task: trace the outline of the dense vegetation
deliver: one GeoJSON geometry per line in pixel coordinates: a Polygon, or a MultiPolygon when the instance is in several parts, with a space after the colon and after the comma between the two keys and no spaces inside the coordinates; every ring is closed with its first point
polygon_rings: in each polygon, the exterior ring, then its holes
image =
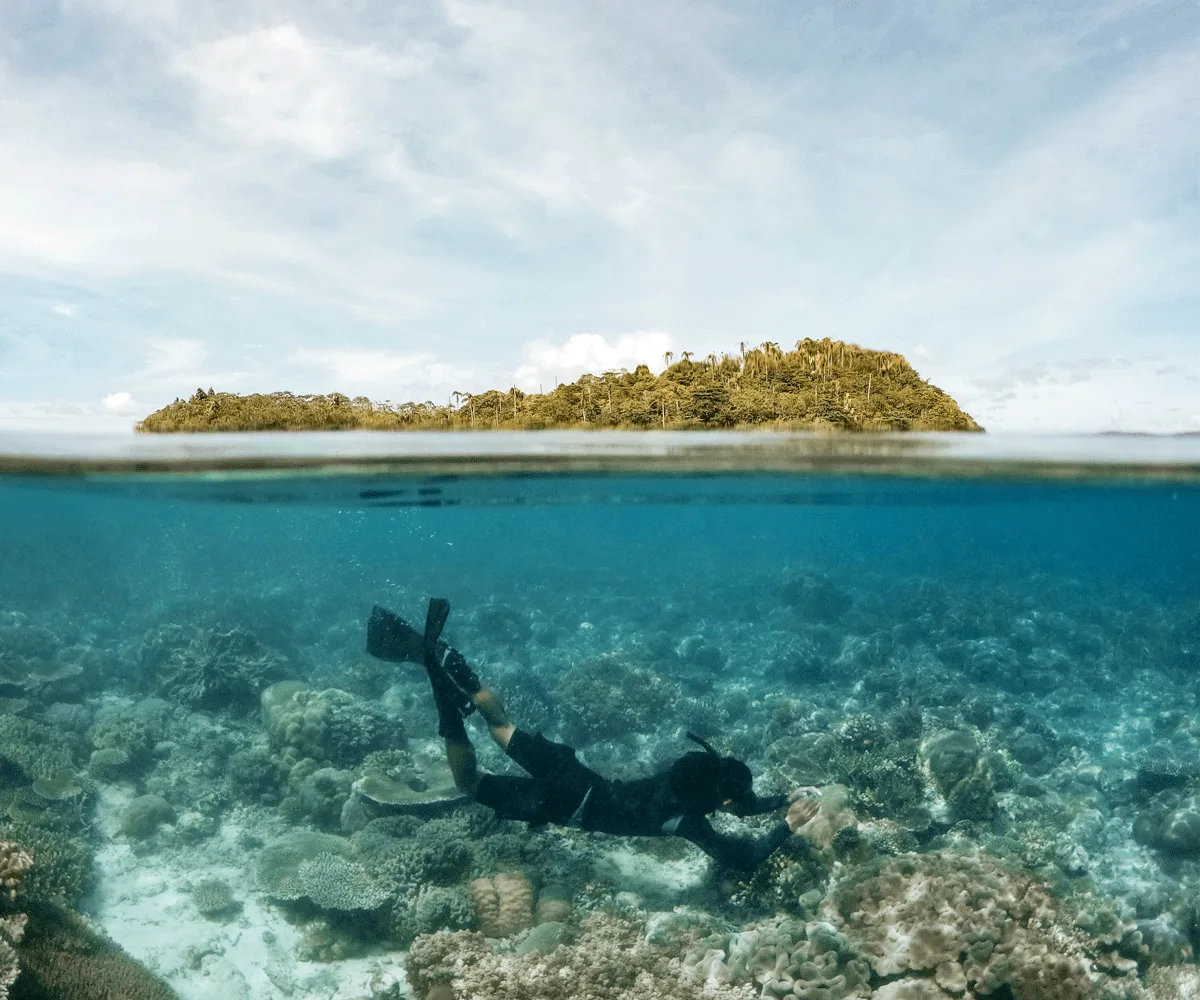
{"type": "Polygon", "coordinates": [[[297,395],[287,392],[243,396],[199,390],[187,401],[179,399],[145,418],[136,428],[142,432],[370,429],[385,430],[522,430],[580,428],[669,429],[767,426],[802,429],[883,430],[982,430],[945,392],[923,380],[901,355],[864,349],[828,339],[805,340],[788,352],[773,343],[696,361],[688,351],[656,376],[646,367],[586,376],[542,394],[527,394],[518,389],[454,394],[454,404],[373,402],[365,397],[350,398],[341,394],[297,395]]]}

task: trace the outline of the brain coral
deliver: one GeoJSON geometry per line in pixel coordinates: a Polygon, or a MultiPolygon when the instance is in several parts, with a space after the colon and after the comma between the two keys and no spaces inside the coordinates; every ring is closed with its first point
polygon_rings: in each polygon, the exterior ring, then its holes
{"type": "Polygon", "coordinates": [[[529,880],[521,873],[514,872],[472,880],[469,884],[469,890],[481,930],[485,936],[494,938],[505,937],[533,926],[533,891],[529,880]]]}
{"type": "Polygon", "coordinates": [[[1070,932],[1071,921],[1033,878],[1008,871],[986,855],[970,857],[945,852],[925,855],[908,854],[872,862],[845,873],[826,900],[826,909],[848,939],[866,954],[876,975],[886,977],[922,973],[946,989],[961,992],[969,983],[977,993],[985,995],[1008,988],[1015,1000],[1074,1000],[1089,995],[1092,986],[1091,965],[1084,953],[1082,935],[1070,932]]]}

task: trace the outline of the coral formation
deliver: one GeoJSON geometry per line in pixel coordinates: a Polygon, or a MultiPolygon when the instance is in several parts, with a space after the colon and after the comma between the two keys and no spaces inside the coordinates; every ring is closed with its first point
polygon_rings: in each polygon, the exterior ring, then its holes
{"type": "Polygon", "coordinates": [[[405,972],[417,996],[439,995],[457,997],[520,997],[527,1000],[693,1000],[701,989],[713,1000],[749,1000],[760,995],[758,986],[713,984],[703,989],[682,965],[678,956],[645,942],[642,922],[595,912],[582,919],[578,940],[555,947],[551,966],[540,949],[513,956],[493,951],[487,938],[480,933],[443,931],[415,939],[408,954],[405,972]]]}
{"type": "Polygon", "coordinates": [[[263,691],[260,701],[262,718],[272,745],[278,749],[291,751],[299,758],[310,758],[343,767],[358,765],[372,752],[403,749],[407,741],[402,724],[373,705],[347,692],[334,689],[314,691],[299,682],[287,681],[273,685],[263,691]]]}
{"type": "Polygon", "coordinates": [[[204,879],[190,888],[193,902],[199,912],[208,918],[219,918],[228,914],[238,908],[239,904],[229,884],[221,879],[204,879]]]}
{"type": "Polygon", "coordinates": [[[143,640],[140,658],[142,669],[150,679],[156,693],[169,701],[207,710],[228,709],[247,711],[256,706],[261,690],[287,673],[287,662],[281,654],[265,646],[248,630],[238,627],[223,631],[217,629],[172,624],[150,631],[143,640]]]}
{"type": "Polygon", "coordinates": [[[469,891],[481,931],[486,937],[497,938],[505,937],[533,926],[533,889],[527,877],[518,871],[472,880],[469,884],[469,891]]]}
{"type": "Polygon", "coordinates": [[[337,910],[372,910],[383,904],[390,894],[387,888],[374,879],[365,867],[354,858],[350,842],[342,838],[319,833],[295,832],[265,847],[260,854],[255,869],[257,887],[267,896],[286,901],[308,898],[318,907],[337,910]]]}
{"type": "Polygon", "coordinates": [[[849,940],[866,955],[875,974],[882,977],[923,974],[946,988],[970,985],[977,993],[988,994],[1007,987],[1016,1000],[1073,1000],[1090,995],[1093,965],[1086,951],[1084,935],[1067,933],[1072,924],[1068,914],[1030,877],[1009,872],[985,855],[973,858],[946,852],[881,859],[842,874],[826,903],[827,913],[849,940]]]}
{"type": "Polygon", "coordinates": [[[176,818],[175,809],[161,795],[149,794],[133,798],[121,812],[120,823],[121,832],[133,839],[140,840],[153,836],[161,824],[173,822],[176,818]]]}
{"type": "Polygon", "coordinates": [[[847,998],[871,996],[870,979],[871,970],[866,958],[828,923],[780,919],[730,935],[714,934],[700,940],[684,955],[683,965],[709,984],[761,983],[761,995],[779,1000],[843,1000],[847,998]]]}

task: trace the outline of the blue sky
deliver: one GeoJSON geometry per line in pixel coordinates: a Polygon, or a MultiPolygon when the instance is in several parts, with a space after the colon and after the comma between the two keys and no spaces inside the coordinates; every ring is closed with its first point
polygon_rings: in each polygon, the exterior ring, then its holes
{"type": "Polygon", "coordinates": [[[0,426],[118,427],[192,389],[334,391],[402,401],[516,383],[531,391],[589,370],[661,363],[664,350],[733,351],[738,343],[827,335],[902,353],[990,429],[1200,431],[1200,6],[1173,2],[751,2],[250,0],[10,0],[0,5],[0,426]]]}

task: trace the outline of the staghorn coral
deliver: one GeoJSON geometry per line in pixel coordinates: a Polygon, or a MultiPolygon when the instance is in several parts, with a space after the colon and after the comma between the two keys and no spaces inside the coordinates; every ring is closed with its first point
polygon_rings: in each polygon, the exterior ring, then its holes
{"type": "Polygon", "coordinates": [[[489,877],[472,880],[468,887],[480,928],[485,937],[505,937],[533,926],[533,889],[527,877],[517,871],[489,877]]]}
{"type": "MultiPolygon", "coordinates": [[[[677,956],[645,942],[642,922],[594,912],[582,920],[578,940],[555,947],[551,961],[536,948],[523,955],[496,953],[482,933],[445,931],[417,937],[409,951],[405,971],[416,996],[473,998],[519,997],[523,1000],[696,1000],[702,988],[682,965],[677,956]]],[[[746,985],[711,984],[702,994],[712,1000],[750,1000],[759,995],[759,989],[746,985]]]]}
{"type": "Polygon", "coordinates": [[[90,886],[92,871],[92,852],[84,840],[21,821],[14,821],[0,825],[0,838],[6,841],[16,841],[33,857],[33,864],[22,876],[20,882],[20,898],[35,901],[55,901],[75,904],[84,896],[90,886]]]}
{"type": "Polygon", "coordinates": [[[165,984],[127,954],[116,944],[93,929],[83,917],[64,907],[41,905],[30,910],[30,917],[20,949],[21,975],[10,991],[11,1000],[63,1000],[67,998],[94,998],[98,1000],[177,1000],[176,994],[165,984]]]}
{"type": "Polygon", "coordinates": [[[970,984],[977,993],[985,995],[1007,988],[1016,1000],[1076,1000],[1091,994],[1093,965],[1086,953],[1086,935],[1072,929],[1069,914],[1029,876],[1008,872],[986,854],[972,858],[946,852],[924,855],[903,855],[866,864],[844,874],[826,901],[825,912],[868,957],[877,976],[924,975],[945,984],[970,984]]]}

